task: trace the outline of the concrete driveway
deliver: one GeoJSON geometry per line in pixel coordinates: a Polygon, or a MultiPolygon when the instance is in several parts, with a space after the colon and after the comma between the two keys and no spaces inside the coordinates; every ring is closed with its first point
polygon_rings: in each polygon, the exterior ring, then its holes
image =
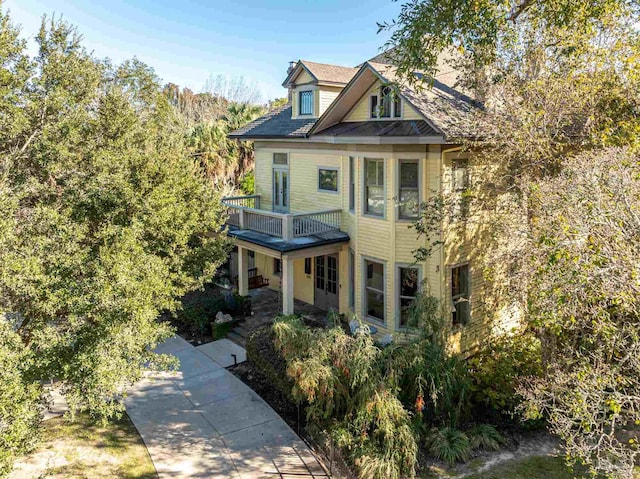
{"type": "MultiPolygon", "coordinates": [[[[173,354],[181,360],[179,372],[158,374],[142,381],[132,388],[125,402],[128,414],[143,438],[160,477],[183,478],[269,478],[280,477],[313,478],[328,477],[307,446],[271,408],[268,404],[247,386],[211,358],[181,338],[176,336],[158,347],[157,352],[173,354]]],[[[212,352],[209,344],[208,354],[212,352]]]]}

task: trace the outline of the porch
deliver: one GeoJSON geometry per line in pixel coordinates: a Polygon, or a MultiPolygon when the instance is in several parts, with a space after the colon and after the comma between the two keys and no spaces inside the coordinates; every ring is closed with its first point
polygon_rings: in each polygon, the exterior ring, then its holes
{"type": "Polygon", "coordinates": [[[241,296],[249,295],[250,286],[268,286],[281,292],[281,311],[284,315],[297,313],[294,300],[298,299],[326,310],[333,309],[341,311],[346,308],[347,281],[346,272],[349,236],[341,230],[342,211],[337,209],[298,213],[283,213],[260,209],[260,195],[224,198],[223,203],[227,208],[228,235],[234,238],[237,249],[234,271],[237,276],[237,290],[241,296]],[[272,264],[256,266],[255,255],[271,258],[272,264]]]}

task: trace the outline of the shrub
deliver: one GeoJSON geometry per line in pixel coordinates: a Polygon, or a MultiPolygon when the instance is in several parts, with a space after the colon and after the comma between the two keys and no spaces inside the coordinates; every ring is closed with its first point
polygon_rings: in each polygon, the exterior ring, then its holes
{"type": "Polygon", "coordinates": [[[479,424],[467,432],[471,447],[475,450],[480,449],[490,451],[498,451],[504,443],[504,439],[492,425],[484,424],[479,424]]]}
{"type": "Polygon", "coordinates": [[[365,334],[349,335],[340,327],[312,330],[306,327],[298,317],[282,317],[275,321],[273,328],[276,348],[283,356],[287,364],[287,374],[294,382],[292,393],[295,398],[308,403],[307,414],[308,419],[325,427],[358,470],[359,477],[392,479],[414,476],[417,448],[410,422],[410,415],[395,395],[395,389],[389,388],[380,363],[382,356],[381,350],[376,347],[370,335],[365,334]]]}
{"type": "Polygon", "coordinates": [[[432,456],[451,465],[457,462],[464,462],[470,459],[472,452],[470,441],[466,434],[457,429],[448,427],[442,428],[433,428],[427,437],[426,444],[427,449],[432,456]]]}
{"type": "Polygon", "coordinates": [[[264,326],[254,331],[247,339],[246,344],[246,350],[247,360],[251,363],[281,392],[286,395],[291,397],[291,393],[293,382],[287,377],[286,368],[286,362],[275,348],[275,335],[271,326],[264,326]]]}
{"type": "Polygon", "coordinates": [[[227,305],[223,298],[217,296],[198,299],[200,300],[184,306],[183,309],[176,313],[176,321],[180,329],[189,331],[193,335],[203,335],[209,331],[210,325],[218,311],[227,311],[227,305]]]}
{"type": "Polygon", "coordinates": [[[479,415],[495,420],[506,419],[512,420],[518,406],[521,402],[521,398],[516,392],[522,378],[541,376],[542,372],[540,342],[533,334],[527,333],[500,336],[489,342],[468,361],[472,381],[471,386],[471,393],[472,401],[479,415]]]}

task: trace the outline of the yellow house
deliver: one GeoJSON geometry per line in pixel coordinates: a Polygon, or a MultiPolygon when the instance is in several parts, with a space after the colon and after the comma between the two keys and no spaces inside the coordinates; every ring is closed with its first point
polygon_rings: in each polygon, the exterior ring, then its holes
{"type": "Polygon", "coordinates": [[[412,302],[420,285],[427,285],[431,294],[440,298],[451,318],[454,340],[461,349],[474,348],[487,327],[480,301],[482,275],[472,262],[472,250],[442,226],[443,245],[425,260],[417,262],[413,252],[426,242],[410,225],[419,217],[419,205],[438,192],[465,190],[469,180],[468,157],[460,153],[460,137],[470,134],[469,117],[477,103],[454,89],[455,75],[447,71],[436,77],[432,88],[418,91],[408,87],[397,88],[395,68],[384,54],[353,68],[302,61],[293,63],[283,84],[289,91],[290,102],[231,134],[232,138],[255,141],[255,195],[224,199],[229,209],[229,235],[236,239],[239,294],[248,294],[250,270],[270,280],[268,286],[282,292],[282,312],[294,313],[294,298],[327,310],[351,311],[376,328],[378,334],[396,334],[406,329],[406,306],[412,302]]]}

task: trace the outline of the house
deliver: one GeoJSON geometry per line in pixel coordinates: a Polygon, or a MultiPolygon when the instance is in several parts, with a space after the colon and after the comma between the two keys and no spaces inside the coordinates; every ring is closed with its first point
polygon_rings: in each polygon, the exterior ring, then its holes
{"type": "Polygon", "coordinates": [[[385,53],[354,68],[304,61],[292,62],[283,85],[289,92],[289,102],[231,134],[232,138],[255,141],[255,195],[224,199],[229,209],[229,235],[235,238],[237,250],[233,257],[239,280],[239,294],[247,294],[250,280],[258,275],[273,288],[281,291],[283,313],[294,313],[294,298],[327,310],[351,311],[376,328],[378,334],[395,334],[407,330],[407,310],[422,283],[444,304],[451,316],[452,340],[459,350],[476,346],[491,325],[481,299],[483,279],[480,269],[474,266],[472,245],[445,224],[440,234],[445,244],[423,261],[416,261],[414,251],[426,242],[410,225],[419,217],[419,205],[440,190],[461,194],[468,187],[470,157],[460,149],[460,138],[475,134],[470,116],[479,104],[455,89],[456,72],[444,69],[434,80],[432,89],[419,90],[404,86],[395,89],[396,69],[385,53]]]}

